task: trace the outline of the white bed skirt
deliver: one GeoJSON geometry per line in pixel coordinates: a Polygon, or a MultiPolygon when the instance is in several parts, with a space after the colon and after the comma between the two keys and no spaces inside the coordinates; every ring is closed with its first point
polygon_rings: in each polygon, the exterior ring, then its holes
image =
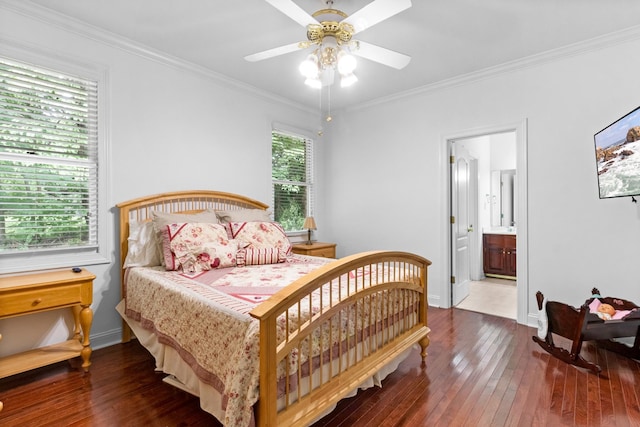
{"type": "MultiPolygon", "coordinates": [[[[144,328],[136,321],[125,315],[125,302],[123,299],[115,308],[130,327],[138,340],[151,354],[154,358],[156,363],[156,370],[167,374],[166,382],[194,395],[199,397],[201,408],[215,417],[224,425],[225,413],[222,403],[222,396],[215,388],[200,380],[191,368],[172,347],[160,343],[155,334],[144,328]]],[[[359,389],[363,390],[375,386],[382,387],[382,381],[390,374],[395,371],[400,363],[409,355],[413,348],[409,348],[375,374],[369,378],[345,397],[351,397],[356,395],[359,389]]],[[[331,412],[335,407],[335,405],[326,410],[318,419],[331,412]]],[[[419,350],[419,346],[415,345],[413,347],[419,350]]],[[[303,395],[308,391],[303,389],[303,395]]]]}

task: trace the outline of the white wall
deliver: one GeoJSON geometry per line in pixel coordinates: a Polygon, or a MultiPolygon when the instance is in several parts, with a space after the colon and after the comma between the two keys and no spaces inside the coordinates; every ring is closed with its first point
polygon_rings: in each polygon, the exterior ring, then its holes
{"type": "MultiPolygon", "coordinates": [[[[114,308],[119,300],[120,289],[117,244],[117,203],[148,194],[187,189],[211,189],[239,193],[267,203],[271,203],[271,122],[286,123],[302,129],[316,130],[318,120],[317,113],[229,84],[225,80],[188,66],[178,66],[165,59],[133,49],[126,49],[119,43],[71,22],[63,21],[60,26],[41,21],[39,16],[28,16],[0,6],[0,47],[17,44],[84,63],[96,63],[107,68],[109,82],[108,105],[110,161],[100,165],[110,168],[111,179],[108,185],[108,209],[105,220],[109,222],[112,247],[111,264],[84,266],[97,275],[94,285],[94,318],[91,336],[94,348],[120,341],[120,318],[114,308]]],[[[6,354],[67,338],[67,326],[72,316],[56,311],[0,321],[0,333],[4,336],[0,346],[0,355],[6,354]]],[[[316,157],[322,162],[322,144],[318,143],[316,157]]],[[[320,224],[328,224],[319,211],[316,215],[320,224]]]]}
{"type": "Polygon", "coordinates": [[[490,136],[491,156],[490,170],[507,170],[516,169],[516,147],[515,136],[513,132],[504,132],[506,133],[495,134],[490,136]]]}
{"type": "Polygon", "coordinates": [[[640,255],[640,207],[629,199],[599,200],[596,181],[593,134],[625,113],[640,105],[640,96],[637,92],[640,59],[630,54],[640,49],[637,31],[626,40],[600,44],[556,58],[480,79],[442,86],[385,102],[334,114],[334,127],[326,162],[334,166],[334,173],[326,176],[325,185],[334,209],[328,214],[333,225],[329,238],[337,242],[339,256],[379,248],[408,250],[424,256],[433,262],[429,274],[429,300],[439,306],[448,286],[448,240],[447,155],[442,135],[458,134],[465,130],[528,121],[528,250],[529,258],[528,321],[532,323],[537,309],[534,296],[539,289],[550,298],[578,305],[589,297],[592,286],[598,286],[604,294],[640,301],[640,290],[635,269],[640,255]]]}

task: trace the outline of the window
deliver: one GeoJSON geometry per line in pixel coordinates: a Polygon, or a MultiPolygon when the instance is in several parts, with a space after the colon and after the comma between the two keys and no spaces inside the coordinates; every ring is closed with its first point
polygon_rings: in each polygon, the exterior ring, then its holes
{"type": "Polygon", "coordinates": [[[99,201],[98,91],[99,81],[55,71],[0,57],[0,183],[0,257],[14,257],[18,266],[22,262],[24,270],[90,262],[91,254],[99,254],[99,201]]]}
{"type": "Polygon", "coordinates": [[[272,130],[272,172],[274,219],[281,224],[287,232],[302,231],[305,217],[313,215],[313,140],[307,137],[299,135],[288,131],[272,130]]]}

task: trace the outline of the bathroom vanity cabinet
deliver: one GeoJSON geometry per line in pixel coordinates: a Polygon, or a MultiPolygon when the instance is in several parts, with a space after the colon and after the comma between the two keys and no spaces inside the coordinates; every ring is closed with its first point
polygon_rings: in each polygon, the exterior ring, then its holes
{"type": "Polygon", "coordinates": [[[516,234],[483,234],[483,264],[485,276],[512,279],[516,278],[516,234]]]}

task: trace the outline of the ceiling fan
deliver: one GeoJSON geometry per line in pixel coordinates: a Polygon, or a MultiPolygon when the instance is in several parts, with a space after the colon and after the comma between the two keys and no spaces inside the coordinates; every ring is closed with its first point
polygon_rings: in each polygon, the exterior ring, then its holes
{"type": "Polygon", "coordinates": [[[316,47],[300,66],[300,71],[306,78],[305,84],[317,88],[333,84],[336,69],[340,75],[342,86],[347,86],[358,80],[353,73],[356,61],[352,54],[396,69],[403,69],[411,60],[410,56],[359,40],[355,40],[353,36],[390,17],[411,7],[411,0],[375,0],[349,16],[345,13],[333,8],[333,0],[325,0],[327,8],[319,10],[310,15],[291,0],[265,0],[270,4],[307,29],[307,40],[270,49],[246,56],[246,61],[255,62],[312,47],[316,47]]]}

